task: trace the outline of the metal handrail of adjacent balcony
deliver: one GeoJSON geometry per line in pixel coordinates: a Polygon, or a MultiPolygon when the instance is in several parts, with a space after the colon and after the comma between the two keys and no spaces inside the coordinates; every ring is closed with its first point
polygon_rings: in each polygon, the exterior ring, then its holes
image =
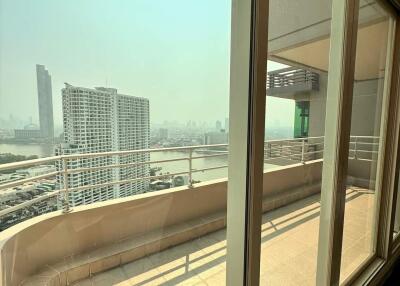
{"type": "MultiPolygon", "coordinates": [[[[63,179],[63,188],[24,202],[17,205],[0,210],[0,218],[11,213],[30,206],[41,201],[63,194],[64,200],[63,210],[66,214],[71,211],[69,196],[70,192],[78,192],[90,189],[130,183],[143,180],[149,180],[188,174],[188,187],[193,188],[193,173],[213,170],[227,168],[229,165],[223,165],[199,169],[193,169],[193,160],[224,156],[228,156],[228,144],[213,144],[211,145],[204,145],[177,147],[120,151],[79,154],[61,155],[44,158],[4,164],[0,164],[0,172],[8,170],[14,170],[25,167],[48,163],[60,163],[61,168],[54,172],[0,184],[0,192],[14,187],[41,180],[61,175],[63,179]],[[166,174],[113,181],[99,184],[79,186],[71,188],[69,185],[68,175],[85,172],[114,169],[144,165],[152,165],[162,163],[175,162],[178,161],[188,161],[188,170],[181,172],[170,173],[166,174]],[[121,156],[137,154],[148,154],[156,152],[167,152],[169,151],[178,151],[187,152],[189,156],[171,159],[114,164],[92,167],[68,168],[68,163],[73,160],[106,157],[121,156]],[[194,156],[194,152],[204,150],[207,155],[198,155],[194,156]]],[[[312,137],[289,139],[267,140],[264,144],[264,163],[273,162],[277,160],[286,160],[287,165],[295,163],[304,163],[308,161],[322,158],[324,146],[324,136],[312,137]]],[[[362,158],[361,153],[376,154],[375,146],[379,146],[379,137],[373,136],[351,136],[350,141],[350,152],[354,155],[348,157],[351,159],[364,160],[374,160],[367,158],[362,158]],[[362,146],[370,146],[370,150],[362,149],[362,146]]]]}
{"type": "Polygon", "coordinates": [[[298,84],[308,82],[312,83],[317,84],[319,80],[319,75],[315,72],[308,70],[290,67],[274,71],[268,72],[267,77],[266,83],[267,89],[284,87],[298,84]]]}

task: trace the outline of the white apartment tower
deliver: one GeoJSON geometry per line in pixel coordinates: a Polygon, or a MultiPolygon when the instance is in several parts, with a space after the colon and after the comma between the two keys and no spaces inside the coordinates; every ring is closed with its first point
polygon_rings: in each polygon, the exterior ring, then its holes
{"type": "MultiPolygon", "coordinates": [[[[116,89],[100,87],[93,89],[78,87],[67,84],[62,91],[64,138],[65,143],[56,148],[56,154],[66,154],[89,153],[131,150],[148,149],[150,133],[149,129],[149,103],[148,99],[126,95],[118,94],[116,89]]],[[[113,181],[134,179],[149,176],[149,165],[137,165],[109,170],[99,170],[70,174],[68,178],[68,188],[74,188],[89,185],[94,185],[113,181]]],[[[149,180],[139,180],[125,184],[93,188],[82,191],[71,192],[69,198],[71,206],[91,203],[141,193],[148,189],[149,180]]],[[[141,153],[124,156],[100,157],[70,161],[69,168],[87,167],[91,168],[114,164],[122,164],[149,161],[149,153],[141,153]]],[[[63,188],[63,181],[60,176],[59,183],[63,188]]]]}

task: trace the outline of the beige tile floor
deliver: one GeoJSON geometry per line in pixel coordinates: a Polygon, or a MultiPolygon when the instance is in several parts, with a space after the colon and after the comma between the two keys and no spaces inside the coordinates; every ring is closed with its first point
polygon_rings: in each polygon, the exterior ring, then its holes
{"type": "MultiPolygon", "coordinates": [[[[318,233],[319,225],[319,196],[317,195],[267,213],[263,215],[261,257],[261,275],[260,285],[315,285],[315,281],[318,233]]],[[[97,275],[73,285],[80,286],[92,285],[97,286],[117,285],[121,286],[136,285],[225,285],[226,249],[226,230],[221,230],[172,248],[97,275]]],[[[372,226],[373,193],[360,189],[352,188],[348,190],[346,206],[343,247],[342,270],[341,279],[345,278],[369,256],[371,244],[370,233],[372,226]]]]}

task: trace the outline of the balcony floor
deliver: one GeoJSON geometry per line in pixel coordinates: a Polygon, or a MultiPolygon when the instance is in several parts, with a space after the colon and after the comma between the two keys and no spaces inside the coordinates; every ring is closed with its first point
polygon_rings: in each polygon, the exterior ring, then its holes
{"type": "MultiPolygon", "coordinates": [[[[315,279],[320,208],[319,195],[315,195],[297,202],[263,214],[262,234],[261,273],[260,285],[315,285],[315,279]]],[[[89,285],[102,286],[117,285],[121,286],[136,285],[225,285],[226,251],[226,230],[224,229],[138,260],[114,269],[110,270],[74,284],[78,286],[85,286],[89,285]]],[[[373,193],[364,189],[354,188],[349,188],[347,194],[342,261],[342,279],[356,269],[370,254],[372,220],[373,214],[374,197],[373,193]]]]}

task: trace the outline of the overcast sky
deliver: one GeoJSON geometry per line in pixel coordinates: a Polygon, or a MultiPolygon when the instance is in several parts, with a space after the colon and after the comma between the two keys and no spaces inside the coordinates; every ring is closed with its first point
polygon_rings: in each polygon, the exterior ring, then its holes
{"type": "MultiPolygon", "coordinates": [[[[161,123],[165,120],[175,120],[183,122],[190,120],[214,122],[228,117],[229,101],[230,0],[54,0],[0,0],[0,117],[6,118],[11,114],[27,120],[31,115],[35,124],[38,120],[35,64],[44,64],[52,76],[55,125],[60,126],[62,121],[61,92],[65,81],[73,85],[88,87],[105,86],[117,88],[120,93],[150,98],[151,122],[161,123]]],[[[267,105],[267,121],[285,126],[292,125],[294,106],[292,101],[268,98],[267,105]]],[[[268,69],[276,68],[277,64],[269,63],[268,69]]]]}

